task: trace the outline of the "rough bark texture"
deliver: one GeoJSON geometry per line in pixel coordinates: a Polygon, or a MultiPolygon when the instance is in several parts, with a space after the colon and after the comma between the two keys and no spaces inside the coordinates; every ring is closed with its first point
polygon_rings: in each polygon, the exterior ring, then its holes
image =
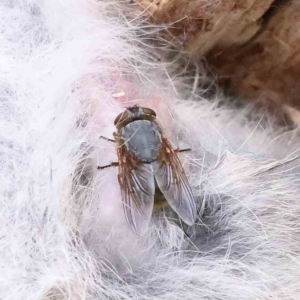
{"type": "Polygon", "coordinates": [[[300,70],[300,1],[279,0],[275,1],[271,0],[264,1],[258,0],[226,0],[212,1],[166,0],[158,1],[142,0],[143,13],[148,16],[150,21],[156,24],[173,24],[171,28],[163,37],[182,42],[184,50],[188,51],[191,56],[204,55],[209,61],[214,74],[218,77],[220,82],[230,95],[257,101],[271,108],[281,108],[282,104],[288,104],[297,108],[300,108],[300,86],[299,82],[300,70]]]}
{"type": "Polygon", "coordinates": [[[269,21],[259,35],[250,42],[243,46],[226,49],[215,49],[209,58],[213,65],[215,73],[226,79],[230,92],[233,94],[269,103],[279,104],[284,103],[300,108],[300,86],[299,82],[300,72],[300,1],[285,1],[283,5],[278,5],[276,9],[270,17],[269,21]]]}
{"type": "Polygon", "coordinates": [[[261,29],[261,17],[270,6],[273,0],[192,0],[141,0],[144,15],[148,15],[151,22],[158,24],[172,24],[169,32],[169,38],[175,36],[181,40],[186,50],[193,54],[198,53],[202,55],[217,47],[225,48],[234,44],[237,45],[243,44],[253,37],[261,29]]]}

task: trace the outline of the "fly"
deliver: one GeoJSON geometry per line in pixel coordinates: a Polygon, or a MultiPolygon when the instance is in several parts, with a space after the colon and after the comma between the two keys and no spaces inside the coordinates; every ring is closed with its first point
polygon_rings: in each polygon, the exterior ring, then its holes
{"type": "Polygon", "coordinates": [[[128,108],[115,119],[114,123],[117,129],[117,133],[114,133],[114,140],[106,139],[117,143],[118,162],[97,169],[103,169],[112,166],[118,166],[119,170],[118,179],[120,186],[123,205],[125,216],[127,221],[136,234],[142,235],[147,231],[153,209],[155,190],[158,187],[171,207],[186,224],[191,225],[195,222],[196,216],[196,207],[192,191],[177,153],[182,150],[174,150],[168,140],[163,135],[162,130],[156,121],[156,114],[152,109],[136,106],[128,108]]]}

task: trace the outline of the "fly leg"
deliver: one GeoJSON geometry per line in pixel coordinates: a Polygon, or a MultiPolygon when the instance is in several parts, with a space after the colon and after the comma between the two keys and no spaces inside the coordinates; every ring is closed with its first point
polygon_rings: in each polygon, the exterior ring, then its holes
{"type": "Polygon", "coordinates": [[[103,136],[98,137],[107,141],[115,143],[115,140],[110,139],[103,136]]]}
{"type": "Polygon", "coordinates": [[[174,150],[176,153],[187,152],[192,151],[192,149],[190,148],[182,149],[178,149],[178,148],[174,150]]]}
{"type": "Polygon", "coordinates": [[[193,235],[193,232],[191,236],[187,231],[191,227],[181,221],[181,219],[179,219],[181,227],[181,228],[183,231],[186,237],[187,237],[190,241],[193,235]]]}
{"type": "Polygon", "coordinates": [[[119,166],[119,163],[117,162],[112,162],[111,164],[103,166],[98,166],[97,169],[100,170],[107,169],[105,168],[115,167],[119,166]]]}
{"type": "MultiPolygon", "coordinates": [[[[98,170],[102,170],[110,167],[115,167],[119,166],[119,163],[117,162],[112,162],[111,164],[103,166],[98,166],[97,168],[98,170]]],[[[117,140],[110,139],[103,136],[98,137],[105,140],[106,140],[106,141],[115,143],[116,141],[117,140]]],[[[114,132],[114,137],[116,137],[116,135],[114,132]]]]}
{"type": "Polygon", "coordinates": [[[187,233],[185,229],[183,227],[183,231],[186,236],[190,239],[191,239],[191,236],[187,233]]]}

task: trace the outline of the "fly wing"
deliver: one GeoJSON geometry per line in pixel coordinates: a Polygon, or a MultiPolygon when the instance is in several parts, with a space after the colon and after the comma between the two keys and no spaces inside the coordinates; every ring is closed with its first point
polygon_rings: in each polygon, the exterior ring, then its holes
{"type": "Polygon", "coordinates": [[[127,221],[137,235],[143,235],[147,231],[152,213],[154,200],[155,184],[153,170],[152,166],[149,164],[139,164],[136,168],[132,169],[128,164],[124,163],[120,164],[119,175],[118,177],[120,185],[124,211],[127,221]]]}
{"type": "Polygon", "coordinates": [[[170,144],[166,139],[163,139],[161,153],[160,158],[156,162],[152,163],[154,171],[156,181],[159,188],[164,195],[166,199],[171,207],[179,216],[186,224],[191,225],[195,222],[196,216],[196,206],[191,187],[185,174],[184,170],[180,161],[177,155],[170,144]]]}

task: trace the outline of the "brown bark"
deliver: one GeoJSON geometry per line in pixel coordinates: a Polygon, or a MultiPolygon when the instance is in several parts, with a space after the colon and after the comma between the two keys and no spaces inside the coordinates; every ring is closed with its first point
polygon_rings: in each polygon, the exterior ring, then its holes
{"type": "Polygon", "coordinates": [[[270,6],[273,0],[177,0],[141,0],[142,8],[149,21],[156,24],[170,24],[169,35],[165,34],[165,37],[175,36],[181,40],[186,50],[193,54],[198,53],[202,55],[217,47],[224,48],[234,44],[237,45],[243,44],[253,37],[257,33],[261,27],[261,17],[270,6]]]}
{"type": "Polygon", "coordinates": [[[156,24],[172,24],[170,29],[164,32],[164,37],[173,40],[179,41],[191,56],[204,55],[210,63],[213,71],[217,76],[230,95],[258,101],[270,107],[285,104],[300,108],[300,1],[292,0],[166,0],[139,0],[145,17],[147,15],[147,20],[156,24]]]}
{"type": "Polygon", "coordinates": [[[209,58],[214,67],[213,69],[227,84],[231,93],[234,94],[268,103],[287,104],[300,108],[300,1],[285,1],[284,5],[279,7],[259,35],[253,40],[245,45],[237,47],[233,46],[227,49],[214,49],[209,58]]]}

